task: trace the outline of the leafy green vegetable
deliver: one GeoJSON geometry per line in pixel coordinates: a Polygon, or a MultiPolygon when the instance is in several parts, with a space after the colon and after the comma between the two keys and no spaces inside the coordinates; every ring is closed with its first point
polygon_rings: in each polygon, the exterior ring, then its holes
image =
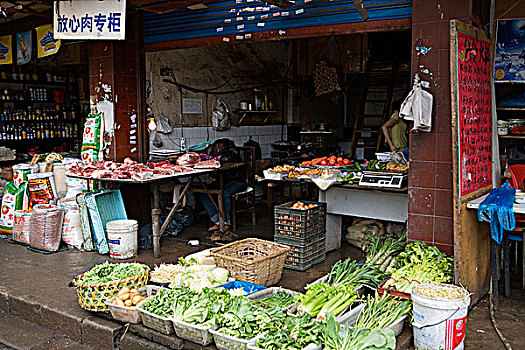
{"type": "Polygon", "coordinates": [[[278,292],[267,297],[259,299],[252,300],[252,305],[261,307],[262,308],[267,308],[276,307],[285,308],[289,306],[294,303],[294,298],[292,295],[282,291],[278,291],[278,292]]]}
{"type": "Polygon", "coordinates": [[[141,274],[142,274],[148,269],[147,265],[136,263],[122,263],[112,264],[106,261],[106,262],[95,266],[84,274],[78,281],[80,283],[93,284],[100,283],[104,283],[121,280],[141,274]]]}
{"type": "Polygon", "coordinates": [[[307,287],[307,293],[303,296],[299,295],[296,299],[301,301],[297,313],[302,314],[306,313],[314,317],[318,316],[319,319],[324,320],[327,313],[330,312],[337,316],[340,314],[353,303],[359,299],[359,296],[352,286],[337,285],[337,286],[328,284],[323,282],[311,285],[307,287]]]}
{"type": "Polygon", "coordinates": [[[411,303],[407,300],[399,301],[391,298],[387,295],[380,296],[377,294],[374,296],[368,296],[365,307],[361,313],[357,322],[354,326],[354,328],[365,328],[372,329],[376,328],[382,330],[389,326],[401,317],[410,313],[411,309],[411,303]]]}
{"type": "Polygon", "coordinates": [[[161,288],[157,294],[151,299],[143,303],[140,307],[144,310],[162,317],[169,317],[173,314],[174,310],[174,305],[177,300],[177,305],[183,305],[188,302],[195,293],[188,289],[181,287],[177,288],[169,289],[161,288]]]}
{"type": "Polygon", "coordinates": [[[396,339],[393,331],[389,329],[379,330],[381,329],[351,328],[346,325],[342,327],[340,325],[332,314],[328,314],[327,323],[327,329],[325,333],[324,341],[325,349],[334,350],[394,350],[396,347],[396,339]]]}
{"type": "Polygon", "coordinates": [[[321,344],[323,339],[326,327],[324,323],[314,321],[309,315],[304,315],[300,317],[292,317],[288,316],[284,318],[280,326],[267,333],[260,339],[256,342],[256,346],[263,349],[272,350],[300,350],[312,343],[321,344]]]}
{"type": "Polygon", "coordinates": [[[327,276],[327,283],[335,287],[338,287],[343,285],[356,288],[362,285],[368,286],[373,289],[377,288],[378,285],[386,279],[386,275],[378,268],[374,266],[359,264],[351,259],[349,259],[339,261],[334,264],[331,271],[327,276]]]}
{"type": "Polygon", "coordinates": [[[204,288],[202,292],[198,294],[191,294],[189,292],[186,296],[182,296],[174,300],[172,308],[174,319],[188,323],[199,325],[214,325],[217,315],[223,312],[228,306],[232,299],[228,292],[221,288],[204,288]]]}
{"type": "Polygon", "coordinates": [[[391,235],[377,236],[370,236],[367,247],[367,255],[365,265],[372,265],[378,267],[381,271],[385,272],[387,268],[395,263],[395,257],[405,249],[407,237],[406,229],[403,234],[396,238],[391,235]]]}
{"type": "Polygon", "coordinates": [[[453,258],[449,257],[443,253],[435,246],[428,246],[425,242],[415,241],[408,244],[404,252],[400,253],[396,259],[396,264],[388,269],[392,276],[384,285],[385,288],[394,288],[399,291],[410,293],[415,285],[425,282],[448,283],[452,282],[454,270],[453,263],[453,258]]]}

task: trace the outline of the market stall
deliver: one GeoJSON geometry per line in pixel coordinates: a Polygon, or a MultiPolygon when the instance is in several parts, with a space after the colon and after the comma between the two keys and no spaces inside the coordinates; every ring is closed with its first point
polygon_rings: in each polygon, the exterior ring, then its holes
{"type": "MultiPolygon", "coordinates": [[[[436,249],[418,241],[407,244],[405,235],[389,236],[378,237],[370,242],[365,259],[360,262],[350,259],[337,261],[327,275],[308,284],[304,291],[286,289],[278,286],[285,256],[291,250],[276,243],[249,239],[229,244],[223,247],[204,250],[173,262],[151,267],[136,263],[114,264],[101,264],[74,278],[71,284],[76,290],[81,308],[94,311],[109,311],[115,320],[125,323],[141,323],[146,327],[170,337],[176,336],[190,343],[205,347],[214,344],[220,350],[243,349],[330,349],[335,350],[364,349],[396,349],[396,339],[403,332],[411,332],[407,322],[414,317],[413,328],[416,346],[436,349],[448,342],[443,319],[448,323],[466,320],[466,309],[470,303],[469,294],[465,289],[449,284],[453,277],[453,260],[436,249]],[[460,311],[452,313],[440,304],[460,305],[460,311]],[[424,300],[435,302],[434,314],[430,315],[424,300]],[[274,266],[270,271],[260,267],[267,264],[274,266]]],[[[455,343],[462,344],[465,337],[464,321],[454,332],[455,343]]]]}
{"type": "MultiPolygon", "coordinates": [[[[221,227],[224,226],[223,194],[224,190],[223,183],[223,172],[238,167],[244,166],[244,163],[237,163],[224,165],[218,168],[216,167],[212,169],[183,167],[179,166],[169,166],[169,163],[155,164],[151,170],[162,167],[165,169],[174,168],[175,173],[168,175],[147,175],[142,178],[134,176],[130,179],[111,178],[84,176],[73,173],[68,173],[68,177],[86,180],[91,180],[95,179],[103,183],[113,183],[117,184],[122,183],[138,185],[152,185],[153,189],[153,201],[154,205],[152,210],[153,236],[154,254],[155,258],[160,258],[160,238],[168,225],[174,214],[179,208],[186,193],[191,187],[196,182],[202,185],[202,191],[207,194],[212,202],[216,207],[219,213],[221,227]],[[178,197],[177,201],[170,211],[166,220],[161,227],[160,220],[160,207],[159,184],[163,182],[183,178],[188,179],[178,197]],[[220,188],[217,190],[207,189],[200,177],[200,176],[218,173],[220,180],[220,188]],[[217,204],[210,194],[218,194],[217,204]]],[[[106,169],[103,165],[102,169],[106,169]]]]}
{"type": "Polygon", "coordinates": [[[264,171],[265,177],[272,181],[285,181],[313,182],[319,187],[319,202],[327,203],[326,228],[326,250],[329,251],[341,248],[342,216],[348,216],[401,223],[405,223],[408,217],[407,175],[408,167],[402,160],[398,162],[373,160],[367,161],[351,161],[347,158],[331,156],[302,162],[296,166],[286,164],[270,168],[264,171]],[[330,160],[334,160],[332,165],[328,165],[330,160]]]}

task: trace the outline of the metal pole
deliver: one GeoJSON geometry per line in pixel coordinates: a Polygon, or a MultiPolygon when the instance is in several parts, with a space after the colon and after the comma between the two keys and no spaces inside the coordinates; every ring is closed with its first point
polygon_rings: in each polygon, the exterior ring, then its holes
{"type": "Polygon", "coordinates": [[[154,254],[154,258],[160,258],[160,205],[159,186],[157,182],[153,182],[153,197],[154,207],[152,210],[152,224],[153,238],[154,254]]]}

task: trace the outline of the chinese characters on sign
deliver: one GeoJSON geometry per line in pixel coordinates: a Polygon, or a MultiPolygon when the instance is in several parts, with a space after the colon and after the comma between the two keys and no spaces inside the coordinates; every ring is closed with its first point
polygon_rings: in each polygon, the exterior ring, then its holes
{"type": "Polygon", "coordinates": [[[120,40],[125,40],[125,22],[126,0],[105,0],[96,2],[90,1],[55,1],[54,22],[54,37],[57,39],[98,39],[109,40],[113,39],[120,40]]]}
{"type": "Polygon", "coordinates": [[[461,197],[491,185],[492,181],[491,116],[491,95],[490,42],[478,39],[473,36],[457,31],[457,65],[458,103],[459,147],[460,193],[461,197]]]}

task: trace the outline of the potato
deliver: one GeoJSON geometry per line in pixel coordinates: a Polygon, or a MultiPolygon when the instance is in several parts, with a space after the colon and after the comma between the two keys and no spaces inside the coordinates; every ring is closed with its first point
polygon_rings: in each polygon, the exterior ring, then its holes
{"type": "Polygon", "coordinates": [[[124,302],[118,298],[116,298],[113,303],[119,306],[124,306],[124,302]]]}
{"type": "Polygon", "coordinates": [[[131,288],[130,293],[135,294],[139,294],[137,289],[132,289],[131,288]]]}
{"type": "Polygon", "coordinates": [[[129,299],[124,301],[124,305],[128,307],[132,306],[132,301],[133,300],[129,299]]]}
{"type": "Polygon", "coordinates": [[[125,294],[118,295],[117,298],[123,301],[128,300],[130,297],[130,293],[123,293],[125,294]]]}
{"type": "Polygon", "coordinates": [[[119,296],[130,292],[130,289],[127,287],[122,288],[118,293],[117,296],[119,296]]]}
{"type": "Polygon", "coordinates": [[[137,305],[139,302],[143,300],[143,298],[139,295],[134,296],[132,299],[131,298],[133,305],[137,305]]]}

